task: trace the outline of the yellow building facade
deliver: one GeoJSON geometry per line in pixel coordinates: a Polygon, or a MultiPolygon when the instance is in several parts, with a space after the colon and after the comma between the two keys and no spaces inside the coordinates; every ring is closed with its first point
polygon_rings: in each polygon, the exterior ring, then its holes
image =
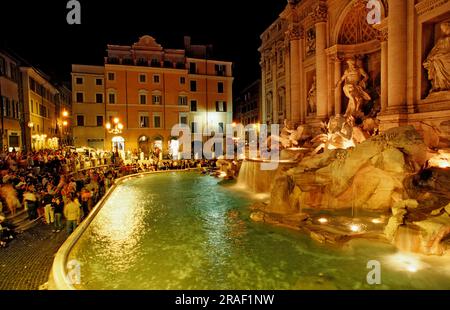
{"type": "Polygon", "coordinates": [[[94,89],[78,87],[76,79],[84,77],[80,66],[74,66],[72,74],[74,117],[85,118],[85,126],[75,126],[74,137],[77,145],[90,145],[86,139],[87,132],[101,139],[105,137],[103,149],[144,153],[146,157],[158,149],[165,154],[176,153],[178,148],[177,137],[172,137],[172,128],[178,124],[188,125],[194,132],[226,130],[226,125],[232,123],[232,62],[214,60],[207,57],[208,46],[191,45],[189,38],[185,38],[185,49],[165,49],[150,36],[142,36],[138,42],[130,46],[108,45],[104,68],[104,122],[114,127],[115,118],[123,127],[120,133],[109,130],[100,131],[89,127],[92,122],[88,120],[100,113],[102,104],[91,104],[100,93],[100,88],[94,89]],[[77,104],[77,95],[81,99],[83,91],[87,101],[84,108],[77,104]]]}
{"type": "Polygon", "coordinates": [[[105,125],[105,95],[104,73],[105,71],[103,66],[72,65],[72,115],[74,146],[79,147],[86,146],[98,149],[105,149],[105,136],[106,132],[105,125]]]}
{"type": "Polygon", "coordinates": [[[19,150],[22,146],[22,133],[20,121],[22,112],[21,109],[19,93],[20,73],[17,60],[8,53],[0,51],[0,104],[1,112],[0,130],[1,134],[0,149],[14,150],[19,150]]]}
{"type": "Polygon", "coordinates": [[[24,67],[20,68],[22,75],[22,85],[24,108],[24,118],[26,126],[25,142],[26,140],[28,150],[55,149],[59,147],[60,133],[59,135],[57,115],[58,110],[57,106],[59,93],[57,87],[50,82],[50,78],[43,73],[32,67],[24,67]]]}

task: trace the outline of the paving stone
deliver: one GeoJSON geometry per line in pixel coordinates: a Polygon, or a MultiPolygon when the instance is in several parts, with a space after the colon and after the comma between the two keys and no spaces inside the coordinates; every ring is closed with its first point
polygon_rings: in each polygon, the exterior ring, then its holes
{"type": "Polygon", "coordinates": [[[0,248],[0,290],[37,290],[39,286],[47,282],[49,273],[52,265],[55,254],[67,237],[65,229],[58,233],[52,233],[53,227],[41,223],[40,224],[25,232],[16,236],[16,238],[10,242],[7,248],[0,248]]]}

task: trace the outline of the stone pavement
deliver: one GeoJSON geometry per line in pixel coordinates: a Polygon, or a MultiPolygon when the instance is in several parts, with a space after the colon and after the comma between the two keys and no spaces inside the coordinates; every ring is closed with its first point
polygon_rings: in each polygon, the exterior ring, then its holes
{"type": "Polygon", "coordinates": [[[43,283],[47,282],[49,273],[53,262],[54,256],[59,248],[65,240],[67,236],[65,229],[57,234],[52,232],[53,226],[48,226],[44,224],[38,224],[37,226],[21,234],[17,235],[15,239],[10,242],[7,248],[0,248],[0,290],[37,290],[43,283]]]}

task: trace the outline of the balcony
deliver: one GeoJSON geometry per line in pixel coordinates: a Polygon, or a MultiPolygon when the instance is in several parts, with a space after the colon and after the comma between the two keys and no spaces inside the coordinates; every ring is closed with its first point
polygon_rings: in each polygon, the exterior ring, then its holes
{"type": "Polygon", "coordinates": [[[157,60],[152,60],[150,65],[151,67],[155,67],[160,68],[161,66],[161,62],[157,60]]]}
{"type": "Polygon", "coordinates": [[[133,65],[135,64],[133,59],[127,58],[123,59],[122,60],[122,64],[125,65],[133,65]]]}
{"type": "Polygon", "coordinates": [[[176,69],[186,69],[185,63],[179,62],[177,63],[176,64],[176,69]]]}
{"type": "Polygon", "coordinates": [[[107,64],[120,64],[120,62],[119,58],[115,57],[108,57],[107,60],[107,64]]]}
{"type": "Polygon", "coordinates": [[[164,61],[163,66],[165,68],[173,68],[174,66],[172,62],[170,61],[164,61]]]}
{"type": "Polygon", "coordinates": [[[147,60],[145,59],[139,59],[136,61],[136,65],[139,66],[147,66],[149,65],[147,60]]]}
{"type": "Polygon", "coordinates": [[[217,71],[217,69],[215,73],[217,77],[218,76],[226,76],[226,70],[221,70],[217,71]]]}

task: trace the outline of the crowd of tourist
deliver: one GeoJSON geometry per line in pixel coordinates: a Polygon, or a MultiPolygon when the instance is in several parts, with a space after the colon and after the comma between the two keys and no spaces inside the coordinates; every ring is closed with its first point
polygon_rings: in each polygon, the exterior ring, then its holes
{"type": "Polygon", "coordinates": [[[53,226],[53,232],[58,233],[65,229],[69,235],[88,215],[96,204],[110,188],[117,177],[144,172],[201,168],[204,173],[216,169],[216,161],[210,160],[152,160],[144,162],[136,161],[126,163],[115,154],[108,156],[94,157],[90,154],[78,153],[72,150],[44,150],[23,154],[14,151],[0,154],[0,246],[6,246],[7,241],[11,239],[14,228],[5,221],[5,214],[10,216],[26,209],[28,221],[43,220],[45,224],[53,226]],[[83,164],[90,161],[89,165],[83,164]]]}

